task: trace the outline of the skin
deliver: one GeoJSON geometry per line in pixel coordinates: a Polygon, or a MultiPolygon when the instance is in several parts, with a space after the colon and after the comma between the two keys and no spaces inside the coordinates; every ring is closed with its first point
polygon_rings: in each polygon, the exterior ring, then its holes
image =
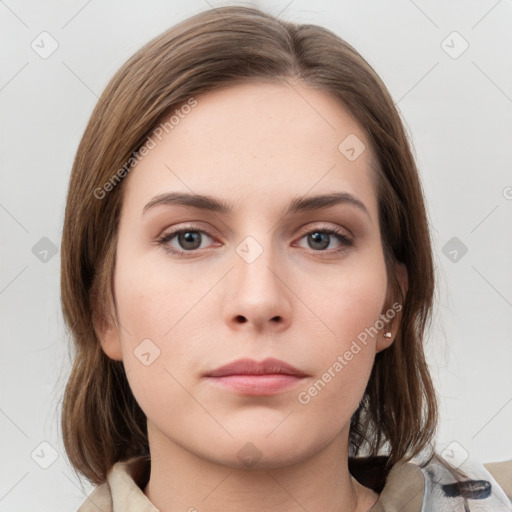
{"type": "MultiPolygon", "coordinates": [[[[162,512],[189,511],[366,511],[375,503],[379,495],[355,481],[347,470],[349,421],[364,394],[376,353],[390,346],[398,326],[396,318],[366,344],[307,405],[299,402],[298,395],[319,379],[365,328],[372,326],[390,305],[385,303],[388,282],[379,228],[372,150],[365,134],[345,108],[326,95],[297,82],[290,85],[246,84],[196,97],[198,105],[133,169],[126,180],[120,223],[114,284],[118,325],[105,328],[100,336],[103,349],[111,358],[123,361],[134,396],[147,416],[152,468],[145,494],[162,512]],[[260,361],[270,356],[286,361],[309,375],[292,387],[271,396],[245,396],[215,386],[203,373],[243,357],[260,361]],[[217,213],[174,204],[162,204],[143,210],[156,196],[170,192],[207,194],[234,206],[231,213],[217,213]],[[350,193],[365,205],[367,212],[349,203],[286,216],[282,213],[293,198],[334,192],[350,193]],[[367,147],[355,161],[349,161],[337,146],[350,134],[355,134],[367,147]],[[186,227],[195,232],[197,250],[175,237],[162,245],[156,240],[173,230],[186,227]],[[235,251],[249,235],[263,250],[250,264],[235,251]],[[325,233],[315,242],[307,234],[337,227],[354,241],[350,246],[325,233]],[[151,361],[159,349],[159,356],[146,366],[136,355],[138,346],[145,338],[151,361]],[[250,467],[238,457],[240,449],[254,452],[257,463],[250,467]],[[165,248],[186,252],[181,258],[165,248]],[[391,339],[383,338],[383,331],[392,331],[391,339]]],[[[406,286],[405,269],[397,267],[400,281],[406,286]]]]}

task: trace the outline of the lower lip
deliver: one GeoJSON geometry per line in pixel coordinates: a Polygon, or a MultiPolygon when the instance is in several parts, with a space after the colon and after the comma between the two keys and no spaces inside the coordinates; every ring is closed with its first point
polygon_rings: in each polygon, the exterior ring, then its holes
{"type": "Polygon", "coordinates": [[[211,382],[220,386],[245,395],[259,396],[270,395],[277,393],[297,384],[298,382],[302,381],[302,377],[283,374],[265,374],[261,375],[233,375],[221,377],[210,377],[209,379],[211,382]]]}

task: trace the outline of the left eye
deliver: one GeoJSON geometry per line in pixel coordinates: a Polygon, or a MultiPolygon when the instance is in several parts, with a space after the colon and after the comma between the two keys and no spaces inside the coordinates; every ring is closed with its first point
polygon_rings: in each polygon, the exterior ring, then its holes
{"type": "Polygon", "coordinates": [[[340,247],[333,249],[338,250],[343,249],[343,246],[352,245],[352,241],[344,233],[329,229],[325,229],[321,230],[315,230],[308,233],[300,239],[303,240],[305,237],[310,248],[316,251],[323,251],[328,248],[333,240],[333,238],[339,242],[340,247]]]}

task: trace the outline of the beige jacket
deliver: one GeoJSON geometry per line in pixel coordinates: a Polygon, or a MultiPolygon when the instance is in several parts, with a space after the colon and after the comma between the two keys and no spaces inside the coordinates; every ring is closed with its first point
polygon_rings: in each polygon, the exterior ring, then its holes
{"type": "MultiPolygon", "coordinates": [[[[379,493],[379,498],[369,512],[475,512],[483,511],[512,512],[512,460],[503,462],[482,465],[474,461],[466,461],[461,467],[472,479],[457,483],[452,474],[443,466],[433,461],[423,468],[412,462],[397,464],[386,475],[381,471],[386,457],[369,457],[354,460],[360,461],[349,466],[351,474],[364,485],[372,488],[379,493]]],[[[78,512],[159,512],[143,493],[149,474],[149,463],[146,457],[138,457],[125,462],[116,463],[109,473],[106,482],[95,489],[80,508],[78,512]]]]}

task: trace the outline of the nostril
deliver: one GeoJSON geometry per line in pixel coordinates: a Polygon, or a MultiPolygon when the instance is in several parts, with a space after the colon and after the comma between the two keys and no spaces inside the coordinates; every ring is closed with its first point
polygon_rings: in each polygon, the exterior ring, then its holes
{"type": "Polygon", "coordinates": [[[247,321],[245,317],[241,315],[238,315],[236,318],[236,320],[240,323],[245,323],[247,321]]]}

